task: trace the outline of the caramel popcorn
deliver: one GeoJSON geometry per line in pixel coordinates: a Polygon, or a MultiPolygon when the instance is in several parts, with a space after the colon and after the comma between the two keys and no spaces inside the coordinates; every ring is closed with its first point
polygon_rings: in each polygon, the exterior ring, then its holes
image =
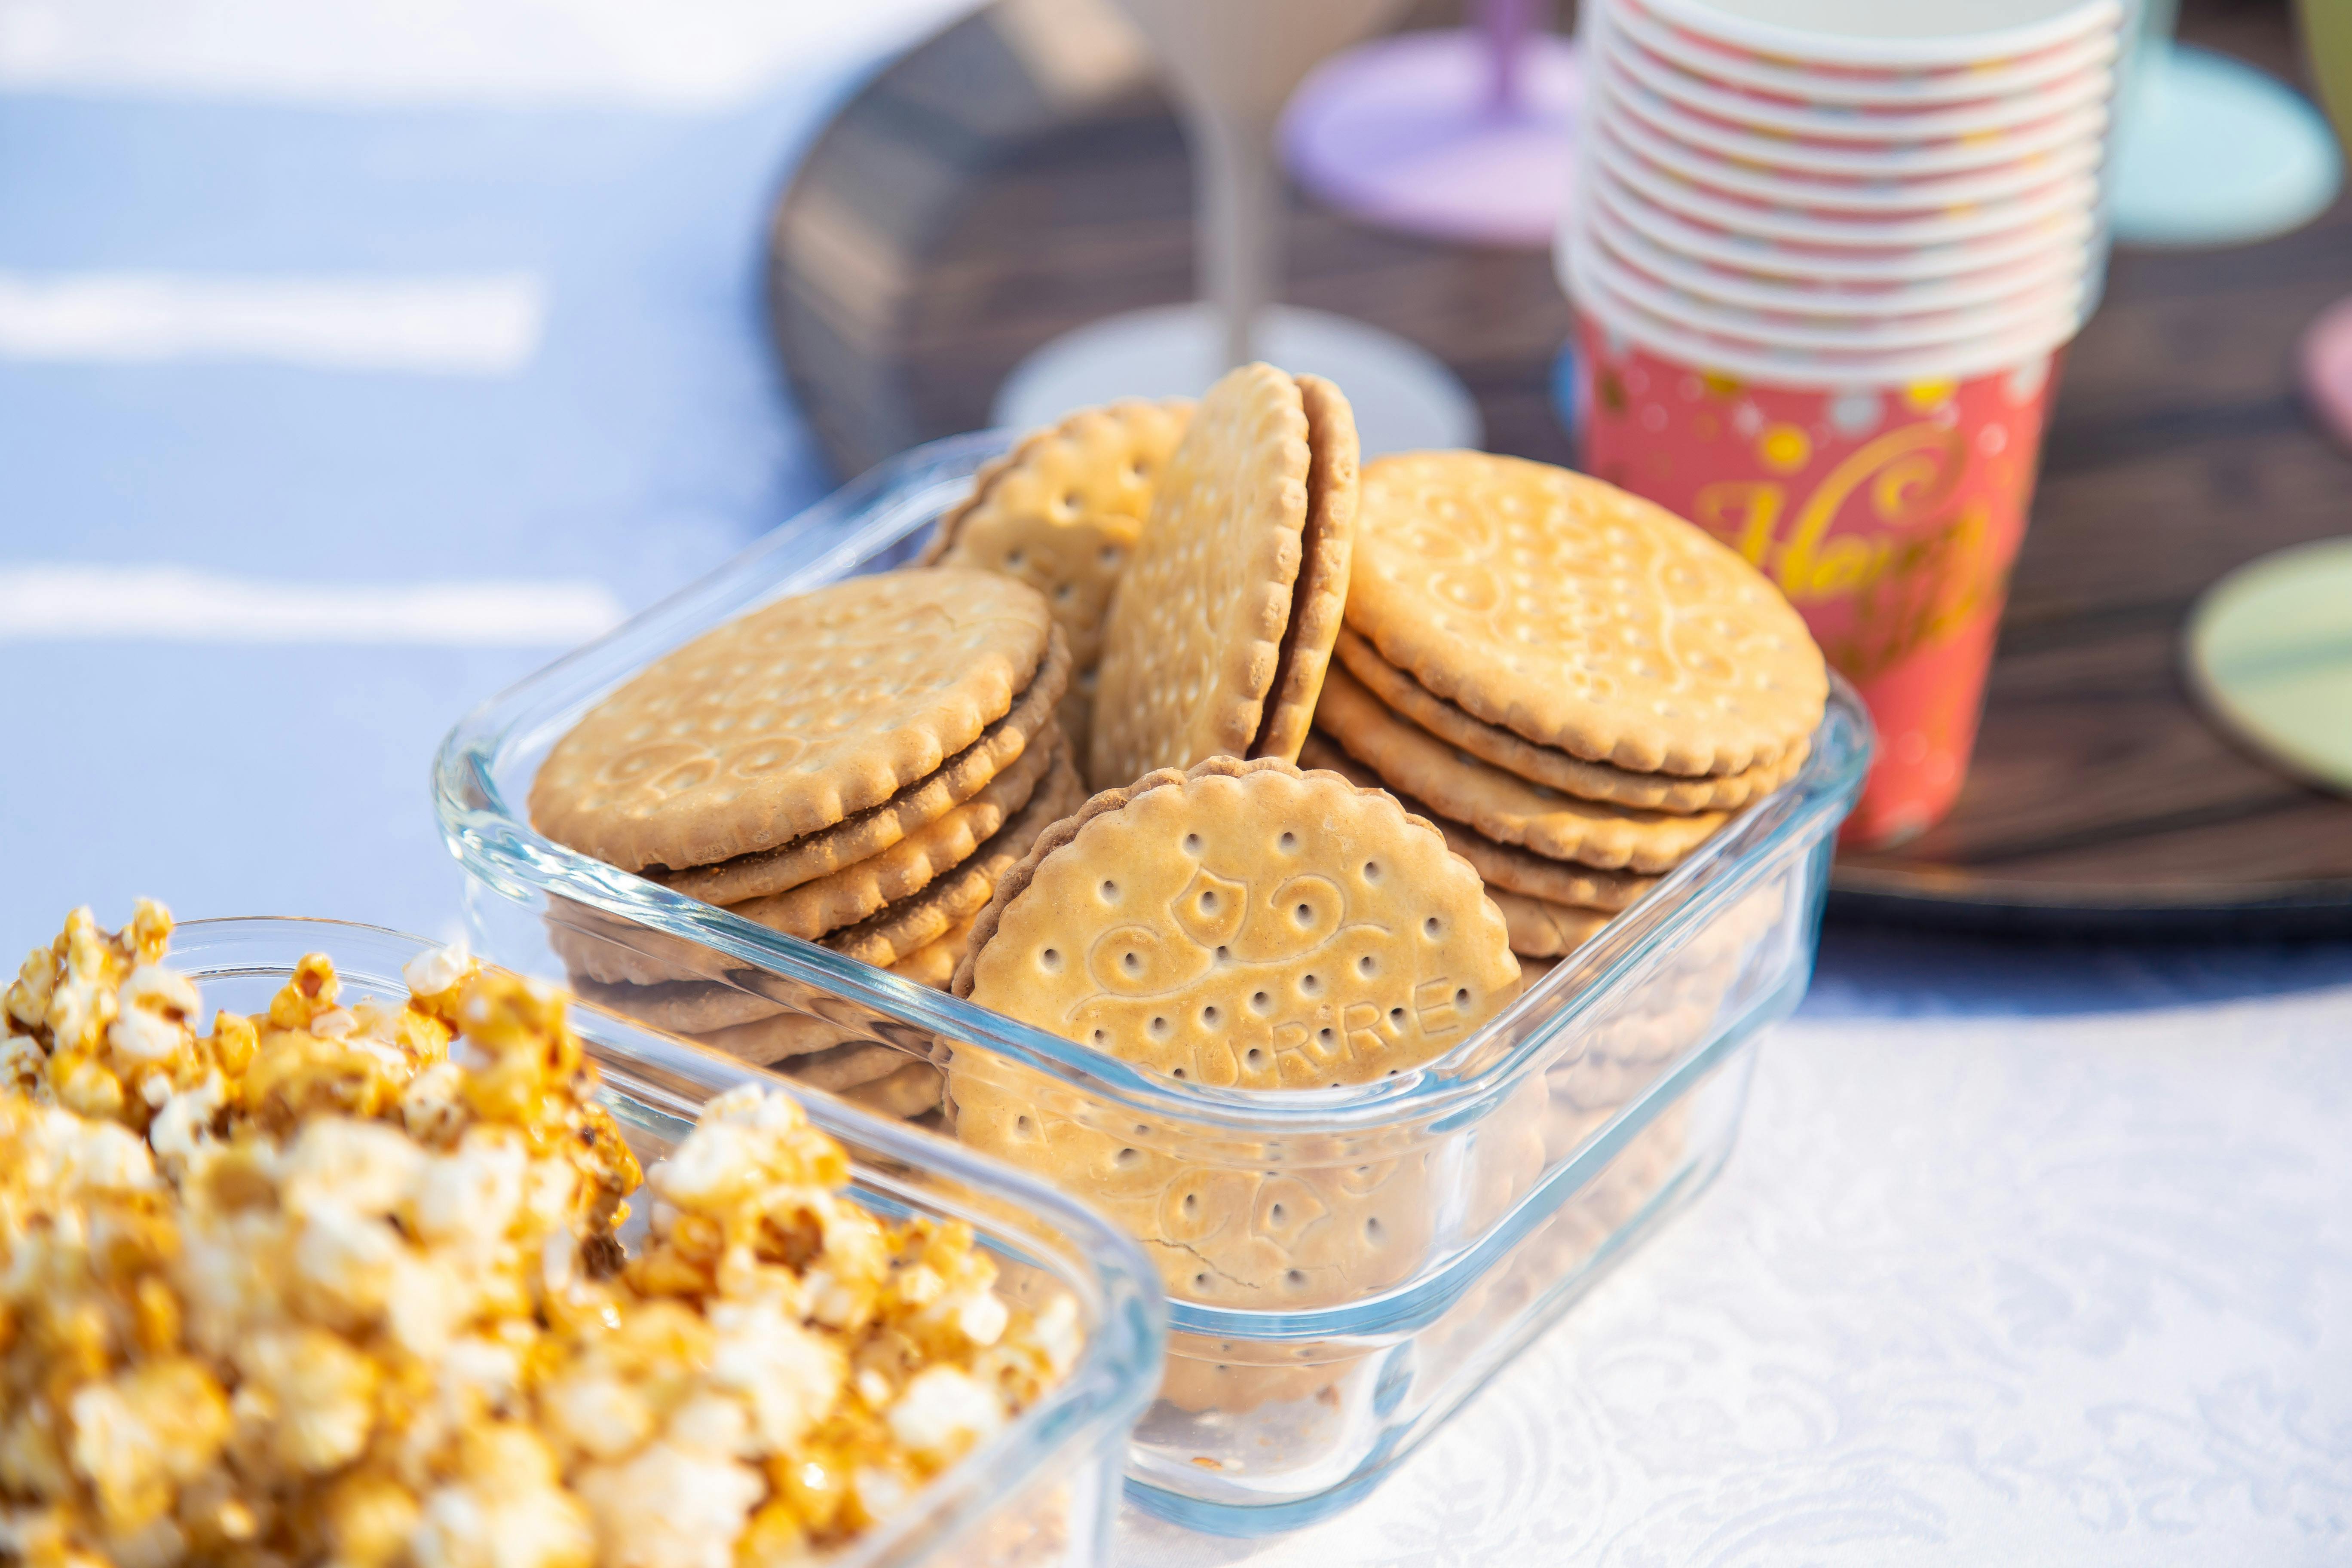
{"type": "Polygon", "coordinates": [[[751,1085],[715,1100],[669,1159],[644,1173],[607,1110],[559,996],[445,948],[409,963],[404,1003],[347,997],[328,958],[306,956],[264,1015],[203,1017],[197,987],[163,963],[172,920],[147,901],[117,934],[78,910],[5,991],[0,1086],[0,1556],[42,1568],[335,1565],[339,1568],[761,1568],[802,1561],[863,1531],[1032,1402],[1076,1359],[1079,1328],[1066,1298],[1035,1314],[1010,1310],[965,1226],[879,1220],[847,1196],[847,1157],[783,1095],[751,1085]],[[622,1239],[640,1184],[651,1200],[634,1257],[622,1239]]]}

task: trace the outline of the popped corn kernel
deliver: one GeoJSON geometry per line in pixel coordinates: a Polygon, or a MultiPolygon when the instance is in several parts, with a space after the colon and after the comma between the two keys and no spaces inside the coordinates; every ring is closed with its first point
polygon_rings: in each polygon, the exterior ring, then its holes
{"type": "Polygon", "coordinates": [[[418,1568],[585,1568],[597,1561],[595,1540],[586,1509],[578,1496],[558,1485],[553,1460],[535,1433],[515,1424],[496,1424],[468,1435],[458,1479],[437,1489],[425,1498],[411,1546],[418,1568]]]}
{"type": "Polygon", "coordinates": [[[340,980],[328,955],[314,952],[302,957],[286,984],[272,999],[268,1015],[270,1025],[284,1031],[307,1028],[317,1016],[333,1008],[340,993],[340,980]]]}
{"type": "Polygon", "coordinates": [[[335,1482],[324,1500],[323,1523],[334,1563],[344,1568],[387,1568],[404,1558],[422,1513],[417,1497],[390,1476],[376,1471],[361,1470],[345,1475],[335,1482]]]}
{"type": "Polygon", "coordinates": [[[892,1434],[914,1455],[938,1461],[952,1458],[1001,1428],[1006,1416],[996,1393],[953,1365],[933,1365],[916,1374],[889,1410],[887,1418],[892,1434]]]}
{"type": "Polygon", "coordinates": [[[73,1396],[68,1411],[73,1433],[71,1457],[74,1469],[94,1490],[100,1517],[110,1533],[127,1534],[145,1528],[170,1510],[176,1486],[193,1479],[213,1463],[227,1436],[230,1418],[227,1399],[205,1366],[183,1356],[152,1362],[110,1380],[84,1384],[73,1396]]]}
{"type": "Polygon", "coordinates": [[[463,940],[417,955],[404,965],[402,974],[412,994],[412,1006],[426,1009],[434,1016],[454,1021],[460,986],[478,973],[479,966],[463,940]]]}
{"type": "Polygon", "coordinates": [[[1076,1352],[1076,1309],[1065,1299],[1033,1316],[997,1296],[994,1266],[964,1226],[883,1221],[849,1196],[847,1156],[784,1095],[751,1086],[720,1096],[649,1176],[596,1093],[597,1078],[556,994],[445,948],[411,963],[404,1002],[351,995],[328,958],[309,954],[262,1016],[216,1012],[203,1034],[198,989],[166,965],[170,915],[143,902],[123,932],[106,933],[85,909],[25,963],[0,1008],[0,1560],[63,1568],[779,1568],[855,1538],[1039,1395],[1076,1352]],[[618,1231],[641,1184],[659,1195],[633,1257],[618,1231]]]}
{"type": "Polygon", "coordinates": [[[299,1476],[321,1475],[359,1456],[373,1426],[380,1368],[363,1352],[325,1330],[307,1327],[260,1334],[239,1348],[236,1359],[244,1379],[236,1397],[239,1420],[259,1425],[272,1459],[299,1476]]]}
{"type": "Polygon", "coordinates": [[[681,1411],[671,1434],[622,1463],[593,1467],[583,1472],[581,1489],[594,1510],[601,1563],[614,1568],[732,1568],[735,1543],[767,1489],[760,1470],[732,1457],[742,1428],[741,1418],[693,1421],[704,1409],[698,1403],[681,1411]]]}

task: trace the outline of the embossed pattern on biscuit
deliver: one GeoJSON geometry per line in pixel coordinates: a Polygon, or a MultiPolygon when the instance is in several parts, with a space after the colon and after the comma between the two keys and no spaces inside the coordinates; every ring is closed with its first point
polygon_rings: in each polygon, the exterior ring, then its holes
{"type": "Polygon", "coordinates": [[[743,616],[664,658],[604,700],[555,745],[534,780],[529,803],[533,824],[556,841],[628,869],[707,864],[769,847],[842,821],[933,772],[1009,710],[1043,659],[1052,622],[1044,600],[1025,583],[963,567],[857,577],[743,616]]]}
{"type": "Polygon", "coordinates": [[[1444,452],[1387,457],[1365,467],[1347,621],[1388,659],[1438,696],[1536,743],[1633,770],[1689,775],[1730,773],[1775,760],[1819,725],[1827,692],[1826,666],[1797,613],[1760,573],[1695,526],[1608,484],[1542,464],[1479,453],[1444,452]]]}
{"type": "Polygon", "coordinates": [[[1039,1174],[1090,1203],[1138,1241],[1176,1298],[1220,1305],[1301,1308],[1343,1301],[1388,1288],[1409,1277],[1429,1253],[1437,1205],[1427,1146],[1398,1134],[1385,1152],[1378,1136],[1356,1141],[1342,1152],[1331,1139],[1286,1152],[1280,1170],[1201,1158],[1185,1125],[1139,1118],[1118,1134],[1100,1130],[1104,1111],[1066,1085],[1005,1058],[952,1047],[947,1080],[958,1140],[1039,1174]]]}
{"type": "MultiPolygon", "coordinates": [[[[1369,1081],[1441,1056],[1517,994],[1518,972],[1500,914],[1433,828],[1383,795],[1273,760],[1214,759],[1100,795],[1011,877],[978,925],[956,985],[975,1001],[1178,1080],[1270,1089],[1369,1081]]],[[[1310,1141],[1286,1152],[1278,1169],[1204,1159],[1183,1129],[1143,1121],[1114,1133],[1079,1091],[989,1053],[950,1047],[950,1091],[959,1138],[1087,1195],[1141,1243],[1171,1291],[1187,1300],[1254,1306],[1328,1304],[1385,1288],[1408,1276],[1428,1251],[1435,1209],[1427,1147],[1410,1138],[1310,1141]]]]}
{"type": "Polygon", "coordinates": [[[1101,788],[1122,785],[1160,766],[1186,766],[1212,754],[1243,755],[1255,737],[1272,684],[1300,563],[1310,458],[1301,393],[1294,378],[1267,365],[1253,363],[1228,374],[1203,397],[1155,493],[1150,517],[1109,608],[1094,707],[1087,777],[1101,788]]]}
{"type": "Polygon", "coordinates": [[[1393,800],[1332,775],[1304,775],[1286,765],[1233,775],[1213,773],[1145,790],[1118,810],[1096,816],[1038,866],[1023,892],[1000,909],[992,934],[973,957],[971,999],[1158,1072],[1217,1087],[1302,1088],[1365,1081],[1416,1065],[1444,1050],[1517,992],[1503,925],[1474,872],[1427,823],[1410,818],[1393,800]]]}

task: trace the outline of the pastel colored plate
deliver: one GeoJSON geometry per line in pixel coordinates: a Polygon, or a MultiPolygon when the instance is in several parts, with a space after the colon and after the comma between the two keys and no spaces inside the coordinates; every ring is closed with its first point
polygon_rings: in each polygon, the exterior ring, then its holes
{"type": "Polygon", "coordinates": [[[2298,353],[2303,387],[2307,403],[2340,442],[2352,447],[2352,297],[2328,307],[2305,331],[2298,353]]]}
{"type": "Polygon", "coordinates": [[[2237,736],[2290,773],[2336,790],[2352,793],[2352,535],[2277,551],[2231,573],[2203,594],[2193,609],[2184,637],[2184,660],[2190,685],[2207,710],[2237,736]]]}

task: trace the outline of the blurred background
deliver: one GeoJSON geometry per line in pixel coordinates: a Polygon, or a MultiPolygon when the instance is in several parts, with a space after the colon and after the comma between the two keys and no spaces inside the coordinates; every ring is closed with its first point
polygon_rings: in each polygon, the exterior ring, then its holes
{"type": "MultiPolygon", "coordinates": [[[[299,5],[284,0],[0,0],[0,667],[16,719],[0,802],[9,868],[0,914],[25,941],[83,900],[111,920],[144,891],[192,914],[309,911],[454,935],[459,882],[426,813],[425,763],[453,719],[504,685],[702,573],[844,479],[911,444],[988,423],[1033,354],[1103,319],[1196,298],[1195,164],[1142,35],[1104,0],[881,0],[858,6],[691,0],[654,10],[607,1],[299,5]]],[[[1815,1010],[2068,1010],[2268,990],[2352,978],[2352,807],[2210,721],[2187,695],[2178,638],[2200,593],[2240,564],[2352,527],[2352,460],[2304,387],[2304,334],[2352,284],[2352,220],[2326,139],[2273,151],[2194,133],[2246,157],[2218,175],[2257,210],[2146,216],[2146,246],[2122,231],[2095,315],[2066,353],[1969,791],[1949,818],[1842,869],[1815,1010]]],[[[1355,348],[1435,386],[1415,416],[1469,421],[1487,447],[1559,462],[1576,458],[1575,317],[1550,244],[1557,198],[1493,219],[1423,211],[1301,147],[1295,123],[1262,241],[1272,299],[1378,331],[1355,348]]],[[[1579,85],[1557,57],[1574,8],[1401,3],[1364,7],[1332,40],[1478,26],[1516,44],[1519,78],[1499,85],[1456,61],[1479,95],[1508,91],[1528,121],[1507,185],[1541,184],[1579,85]]],[[[2177,34],[2297,95],[2315,91],[2310,58],[2284,0],[2186,0],[2177,34]]],[[[2159,195],[2188,179],[2179,140],[2140,157],[2159,195]]]]}

